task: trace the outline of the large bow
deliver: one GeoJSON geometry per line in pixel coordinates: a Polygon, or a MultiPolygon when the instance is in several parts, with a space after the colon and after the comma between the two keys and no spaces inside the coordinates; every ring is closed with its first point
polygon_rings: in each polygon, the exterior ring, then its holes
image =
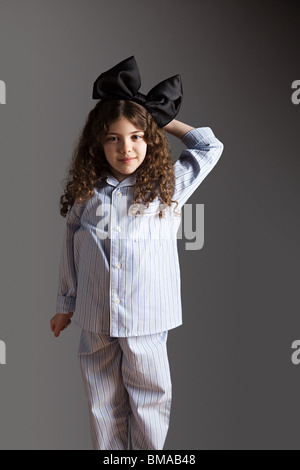
{"type": "Polygon", "coordinates": [[[140,104],[146,108],[157,123],[159,127],[163,127],[169,123],[178,114],[181,104],[183,95],[182,84],[180,75],[176,75],[164,80],[152,88],[146,96],[138,91],[141,85],[140,74],[134,56],[131,56],[100,75],[93,84],[93,99],[101,99],[103,102],[108,100],[117,99],[131,100],[140,104]]]}

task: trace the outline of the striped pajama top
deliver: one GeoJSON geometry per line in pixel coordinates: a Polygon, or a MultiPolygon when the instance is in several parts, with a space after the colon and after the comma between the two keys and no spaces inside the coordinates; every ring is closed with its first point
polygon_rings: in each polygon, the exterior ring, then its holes
{"type": "Polygon", "coordinates": [[[169,207],[161,204],[157,197],[148,207],[134,204],[134,185],[136,181],[135,172],[120,182],[109,173],[97,182],[92,198],[82,203],[75,203],[68,212],[60,262],[56,306],[56,313],[74,312],[73,322],[85,330],[106,334],[115,337],[123,337],[147,335],[169,330],[182,324],[182,315],[180,270],[177,247],[177,233],[181,220],[181,208],[216,164],[222,154],[223,146],[208,126],[189,130],[181,139],[186,147],[174,165],[175,175],[175,190],[172,200],[179,202],[169,207]],[[160,209],[165,216],[159,219],[160,209]]]}

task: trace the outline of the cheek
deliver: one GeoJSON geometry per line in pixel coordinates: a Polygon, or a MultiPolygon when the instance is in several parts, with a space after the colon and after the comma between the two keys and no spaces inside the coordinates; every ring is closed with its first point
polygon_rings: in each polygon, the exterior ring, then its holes
{"type": "Polygon", "coordinates": [[[140,152],[140,154],[144,159],[147,154],[147,144],[144,144],[141,149],[140,152]]]}
{"type": "Polygon", "coordinates": [[[110,160],[108,159],[113,159],[114,157],[115,151],[110,147],[104,147],[104,153],[107,159],[110,160]]]}

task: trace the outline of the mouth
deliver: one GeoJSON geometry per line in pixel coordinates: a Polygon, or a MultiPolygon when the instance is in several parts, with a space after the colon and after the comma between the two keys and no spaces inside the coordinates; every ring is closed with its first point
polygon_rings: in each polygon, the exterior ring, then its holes
{"type": "Polygon", "coordinates": [[[133,159],[134,161],[136,157],[132,158],[130,158],[119,160],[121,163],[129,163],[133,161],[133,159]]]}

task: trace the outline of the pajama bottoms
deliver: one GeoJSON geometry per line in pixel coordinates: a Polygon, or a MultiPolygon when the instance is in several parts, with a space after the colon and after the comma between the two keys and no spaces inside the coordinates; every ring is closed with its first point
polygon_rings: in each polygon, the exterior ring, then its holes
{"type": "Polygon", "coordinates": [[[172,388],[167,351],[167,331],[161,333],[144,336],[120,338],[116,338],[105,335],[82,330],[79,349],[79,361],[89,408],[91,434],[94,450],[162,450],[164,445],[169,426],[172,392],[172,388]]]}

